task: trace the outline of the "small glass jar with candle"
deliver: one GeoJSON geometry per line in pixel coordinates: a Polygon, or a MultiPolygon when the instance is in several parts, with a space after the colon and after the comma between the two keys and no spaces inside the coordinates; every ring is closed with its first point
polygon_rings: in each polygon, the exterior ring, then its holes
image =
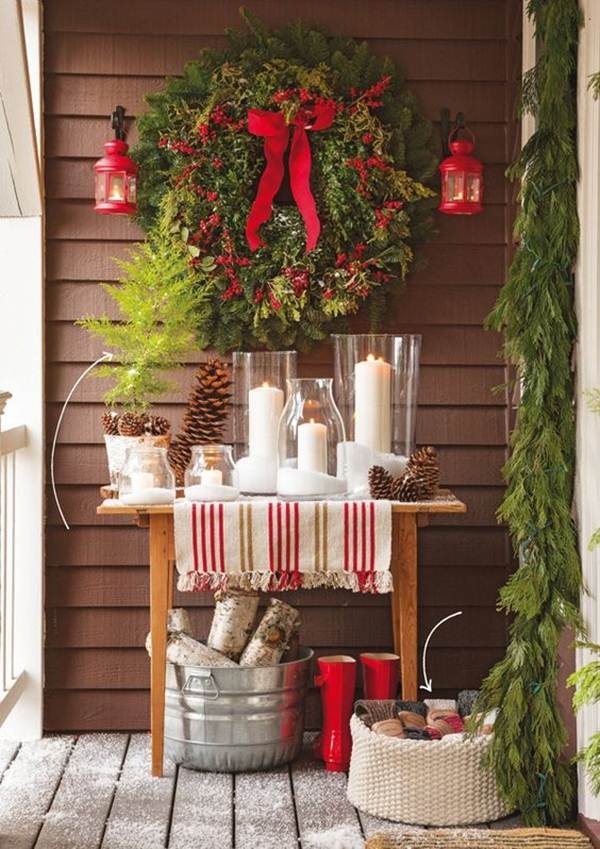
{"type": "Polygon", "coordinates": [[[335,396],[343,417],[348,441],[344,447],[349,489],[354,496],[368,495],[368,471],[371,465],[381,465],[396,476],[403,473],[408,459],[415,446],[415,437],[421,336],[412,334],[395,335],[385,334],[351,334],[347,335],[334,335],[334,364],[335,396]]]}
{"type": "Polygon", "coordinates": [[[185,486],[184,490],[185,498],[190,501],[210,502],[215,501],[235,501],[239,496],[238,478],[232,453],[232,445],[208,444],[193,447],[190,463],[185,473],[185,486]]]}
{"type": "Polygon", "coordinates": [[[314,379],[305,378],[289,380],[289,395],[279,423],[279,465],[277,477],[277,493],[280,497],[294,500],[329,499],[345,495],[347,489],[342,448],[342,461],[338,464],[339,453],[338,444],[344,444],[345,436],[343,420],[333,398],[332,379],[320,378],[314,379]]]}
{"type": "Polygon", "coordinates": [[[133,446],[128,449],[124,465],[119,475],[119,499],[123,504],[130,505],[142,506],[169,504],[175,500],[175,478],[168,464],[166,448],[143,446],[133,446]]]}
{"type": "Polygon", "coordinates": [[[236,465],[241,493],[261,495],[275,494],[277,483],[278,425],[286,399],[288,381],[296,377],[297,355],[295,351],[254,351],[250,352],[236,351],[233,355],[234,407],[233,423],[236,465]]]}

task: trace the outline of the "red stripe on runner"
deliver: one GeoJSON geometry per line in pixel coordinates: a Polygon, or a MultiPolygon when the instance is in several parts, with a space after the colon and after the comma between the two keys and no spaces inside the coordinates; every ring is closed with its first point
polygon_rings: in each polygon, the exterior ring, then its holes
{"type": "Polygon", "coordinates": [[[353,525],[352,529],[353,535],[353,571],[359,571],[357,561],[358,537],[358,506],[357,502],[353,502],[353,525]]]}
{"type": "Polygon", "coordinates": [[[292,531],[291,524],[291,507],[290,502],[286,502],[285,518],[286,532],[286,536],[285,540],[286,546],[286,560],[285,567],[286,571],[290,571],[290,558],[291,536],[292,531]]]}
{"type": "Polygon", "coordinates": [[[295,536],[295,562],[294,567],[296,572],[299,572],[299,547],[300,543],[299,536],[299,506],[298,502],[294,502],[294,507],[295,536]]]}
{"type": "Polygon", "coordinates": [[[277,502],[277,571],[281,572],[282,565],[281,561],[282,549],[282,506],[281,502],[277,502]]]}
{"type": "Polygon", "coordinates": [[[348,557],[349,539],[349,505],[346,501],[344,504],[344,571],[349,571],[348,557]]]}
{"type": "Polygon", "coordinates": [[[198,545],[197,534],[198,530],[197,525],[197,503],[192,503],[191,507],[192,529],[193,564],[194,566],[194,570],[197,572],[199,568],[198,555],[198,545]]]}
{"type": "Polygon", "coordinates": [[[206,539],[206,520],[205,509],[206,505],[203,503],[201,506],[201,538],[202,560],[202,571],[205,572],[207,571],[207,562],[206,539]]]}
{"type": "Polygon", "coordinates": [[[371,544],[370,557],[370,571],[374,571],[375,565],[376,538],[375,533],[375,506],[373,501],[371,501],[370,506],[370,540],[371,544]]]}
{"type": "Polygon", "coordinates": [[[268,543],[269,565],[269,569],[272,573],[274,571],[273,542],[273,503],[269,501],[268,508],[268,543]]]}
{"type": "Polygon", "coordinates": [[[215,540],[214,507],[214,503],[210,503],[210,535],[211,557],[211,571],[217,571],[216,556],[215,540]]]}
{"type": "Polygon", "coordinates": [[[220,560],[220,566],[221,572],[225,572],[225,565],[224,542],[224,510],[223,505],[221,502],[218,507],[219,536],[220,560]]]}
{"type": "Polygon", "coordinates": [[[365,502],[361,502],[361,519],[362,523],[361,542],[361,557],[362,561],[361,566],[361,571],[367,571],[368,567],[367,562],[366,543],[367,543],[366,512],[366,506],[365,502]]]}

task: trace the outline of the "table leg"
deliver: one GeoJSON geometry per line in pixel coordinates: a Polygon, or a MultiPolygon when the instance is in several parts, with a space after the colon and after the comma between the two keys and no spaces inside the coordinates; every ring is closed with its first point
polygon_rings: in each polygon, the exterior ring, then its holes
{"type": "Polygon", "coordinates": [[[417,527],[416,514],[408,513],[394,513],[393,518],[393,533],[391,567],[394,586],[392,597],[392,617],[395,652],[400,656],[401,666],[402,698],[406,700],[417,700],[417,662],[418,648],[417,625],[417,527]]]}
{"type": "Polygon", "coordinates": [[[163,775],[164,727],[166,669],[167,620],[170,573],[169,548],[169,516],[157,514],[150,516],[149,531],[150,571],[150,598],[152,654],[151,663],[151,759],[152,775],[159,777],[163,775]]]}

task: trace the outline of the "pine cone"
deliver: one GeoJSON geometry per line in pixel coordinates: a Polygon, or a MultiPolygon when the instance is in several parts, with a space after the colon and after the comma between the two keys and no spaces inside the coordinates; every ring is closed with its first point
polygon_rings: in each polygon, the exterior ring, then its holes
{"type": "Polygon", "coordinates": [[[118,435],[119,431],[118,427],[120,418],[119,414],[113,411],[107,411],[102,416],[102,423],[104,434],[109,435],[118,435]]]}
{"type": "Polygon", "coordinates": [[[368,473],[369,489],[371,498],[376,499],[387,499],[391,498],[391,494],[393,479],[392,474],[382,467],[377,465],[370,468],[368,473]]]}
{"type": "Polygon", "coordinates": [[[436,448],[429,446],[417,449],[409,459],[407,466],[407,472],[419,484],[420,499],[429,499],[433,498],[439,486],[440,472],[436,448]]]}
{"type": "Polygon", "coordinates": [[[191,447],[178,438],[169,445],[167,456],[169,463],[175,475],[177,486],[184,486],[184,475],[191,458],[191,447]]]}
{"type": "Polygon", "coordinates": [[[400,477],[394,479],[391,489],[391,498],[396,501],[413,502],[421,500],[420,487],[419,482],[415,480],[410,472],[406,472],[400,477]]]}
{"type": "Polygon", "coordinates": [[[221,442],[230,406],[232,381],[227,365],[218,359],[211,359],[200,366],[195,376],[195,385],[190,396],[179,437],[189,445],[195,445],[221,442]]]}
{"type": "Polygon", "coordinates": [[[132,412],[125,412],[120,416],[118,426],[118,433],[123,436],[140,436],[144,434],[144,418],[139,414],[132,412]]]}
{"type": "Polygon", "coordinates": [[[171,424],[164,416],[152,415],[147,418],[145,422],[145,433],[149,435],[156,436],[166,435],[171,430],[171,424]]]}

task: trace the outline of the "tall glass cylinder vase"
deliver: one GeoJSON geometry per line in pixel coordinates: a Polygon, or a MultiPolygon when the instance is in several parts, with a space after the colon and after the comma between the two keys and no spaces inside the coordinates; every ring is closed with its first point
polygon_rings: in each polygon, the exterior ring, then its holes
{"type": "Polygon", "coordinates": [[[296,377],[297,351],[235,351],[233,355],[234,411],[233,421],[236,463],[240,492],[248,494],[275,494],[277,485],[278,425],[288,395],[288,381],[296,377]]]}
{"type": "Polygon", "coordinates": [[[305,378],[290,380],[289,395],[279,424],[279,466],[277,482],[277,494],[281,497],[294,500],[309,499],[325,499],[344,495],[347,490],[343,449],[337,449],[345,443],[345,434],[343,421],[333,398],[331,378],[305,378]]]}
{"type": "Polygon", "coordinates": [[[414,449],[415,439],[421,336],[412,334],[395,335],[385,334],[353,334],[349,335],[334,335],[334,365],[335,397],[343,417],[348,441],[345,446],[349,488],[354,495],[368,495],[368,471],[371,465],[381,465],[397,476],[404,471],[408,457],[414,449]]]}

